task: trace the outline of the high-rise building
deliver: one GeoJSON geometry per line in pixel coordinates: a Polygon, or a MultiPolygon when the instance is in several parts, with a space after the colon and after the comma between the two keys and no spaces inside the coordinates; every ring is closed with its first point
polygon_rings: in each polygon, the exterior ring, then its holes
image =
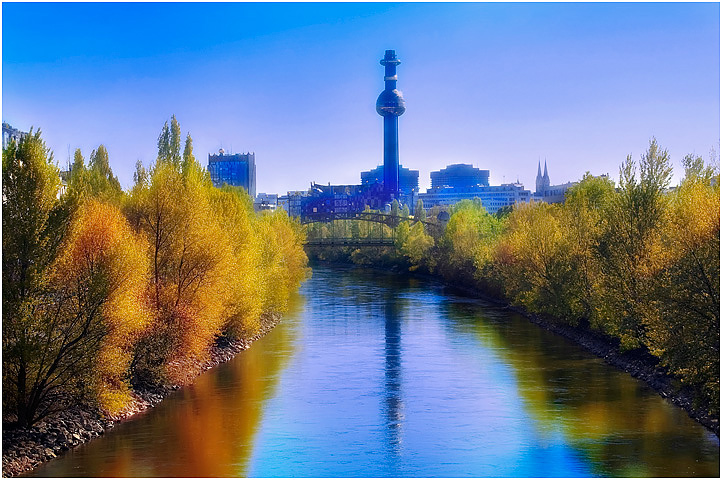
{"type": "Polygon", "coordinates": [[[224,184],[243,187],[249,194],[252,198],[256,198],[256,174],[255,153],[237,154],[232,154],[226,155],[222,148],[218,154],[209,154],[208,159],[208,169],[214,186],[220,187],[224,184]]]}
{"type": "Polygon", "coordinates": [[[384,190],[387,195],[394,198],[398,198],[399,192],[399,156],[398,133],[398,117],[405,112],[405,103],[401,93],[396,88],[397,79],[396,66],[401,63],[396,57],[395,50],[386,50],[384,57],[380,62],[385,68],[385,74],[384,78],[385,88],[377,99],[376,110],[384,118],[384,190]]]}
{"type": "Polygon", "coordinates": [[[489,186],[489,170],[481,170],[468,164],[452,164],[441,170],[430,173],[432,189],[445,187],[456,188],[467,188],[479,186],[489,186]]]}
{"type": "MultiPolygon", "coordinates": [[[[401,195],[409,195],[413,192],[418,192],[419,188],[419,171],[409,169],[399,165],[399,191],[401,195]]],[[[368,171],[361,172],[361,181],[362,185],[377,183],[383,184],[384,176],[384,166],[382,165],[368,171]]]]}

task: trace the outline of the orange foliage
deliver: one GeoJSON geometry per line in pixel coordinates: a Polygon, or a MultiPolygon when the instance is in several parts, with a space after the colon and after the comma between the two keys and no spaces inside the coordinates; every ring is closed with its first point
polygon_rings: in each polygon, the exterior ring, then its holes
{"type": "Polygon", "coordinates": [[[89,200],[80,209],[70,229],[63,252],[55,264],[51,282],[73,298],[72,305],[79,311],[95,308],[99,309],[104,334],[97,357],[94,378],[96,392],[102,406],[110,410],[117,410],[127,401],[128,389],[128,373],[133,347],[139,335],[149,322],[149,314],[146,304],[145,292],[147,283],[148,262],[143,241],[133,233],[124,217],[116,207],[89,200]]]}

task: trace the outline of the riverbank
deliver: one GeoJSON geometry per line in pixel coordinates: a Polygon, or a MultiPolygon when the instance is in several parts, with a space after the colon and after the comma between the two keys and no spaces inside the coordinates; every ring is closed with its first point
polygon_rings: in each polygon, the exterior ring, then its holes
{"type": "Polygon", "coordinates": [[[441,283],[458,291],[464,295],[479,298],[524,316],[533,323],[546,330],[562,336],[602,359],[608,364],[626,372],[635,378],[642,380],[662,397],[684,410],[691,418],[719,436],[720,432],[719,416],[710,415],[707,406],[699,404],[698,397],[693,389],[683,384],[659,364],[659,360],[648,352],[640,349],[620,353],[618,340],[581,326],[574,327],[530,312],[521,307],[510,304],[507,300],[483,291],[449,281],[440,276],[406,271],[400,268],[392,268],[388,269],[370,266],[350,264],[341,262],[326,262],[315,259],[314,262],[361,269],[365,268],[422,278],[441,283]]]}
{"type": "MultiPolygon", "coordinates": [[[[30,428],[20,429],[6,429],[3,424],[2,452],[2,477],[13,477],[29,471],[43,463],[59,456],[68,450],[102,435],[118,423],[128,420],[137,414],[157,405],[172,392],[179,389],[183,385],[164,385],[152,388],[132,391],[132,402],[119,414],[112,416],[91,405],[78,405],[39,422],[30,428]]],[[[190,371],[186,384],[205,371],[230,360],[239,353],[249,348],[253,342],[264,336],[274,328],[280,320],[280,314],[266,314],[261,322],[262,328],[257,334],[248,339],[234,341],[222,336],[214,343],[208,361],[182,366],[190,371]]]]}

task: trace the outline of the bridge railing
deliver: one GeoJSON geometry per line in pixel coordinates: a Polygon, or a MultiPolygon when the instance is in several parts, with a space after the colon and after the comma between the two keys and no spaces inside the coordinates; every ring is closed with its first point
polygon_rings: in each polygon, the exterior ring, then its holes
{"type": "Polygon", "coordinates": [[[335,238],[320,238],[308,239],[305,243],[306,246],[318,246],[320,247],[327,246],[393,246],[395,242],[394,238],[365,238],[343,237],[337,237],[335,238]]]}
{"type": "Polygon", "coordinates": [[[311,213],[301,216],[300,221],[302,225],[323,224],[328,224],[331,231],[320,237],[311,237],[304,244],[308,246],[394,246],[396,229],[402,222],[408,222],[412,225],[419,222],[425,225],[428,231],[440,231],[441,225],[437,221],[418,220],[412,217],[405,217],[398,215],[369,211],[356,212],[311,213]],[[369,225],[374,223],[380,225],[379,231],[374,235],[370,235],[370,230],[366,228],[366,235],[359,237],[348,237],[345,224],[341,228],[337,227],[337,221],[356,221],[365,222],[369,225]]]}

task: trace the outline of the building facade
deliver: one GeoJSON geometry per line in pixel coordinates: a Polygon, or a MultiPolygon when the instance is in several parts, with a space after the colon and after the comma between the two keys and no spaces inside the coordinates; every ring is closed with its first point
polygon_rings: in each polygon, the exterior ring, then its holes
{"type": "Polygon", "coordinates": [[[254,211],[258,212],[261,211],[275,211],[278,206],[279,195],[275,194],[259,193],[254,199],[254,211]]]}
{"type": "Polygon", "coordinates": [[[310,196],[310,191],[288,191],[287,194],[278,198],[278,208],[282,208],[292,217],[299,217],[302,213],[302,204],[304,199],[310,196]]]}
{"type": "Polygon", "coordinates": [[[221,149],[218,154],[209,154],[208,159],[208,170],[214,186],[219,187],[225,184],[233,186],[241,186],[247,191],[252,198],[256,198],[256,174],[255,153],[237,154],[227,154],[221,149]]]}
{"type": "Polygon", "coordinates": [[[489,214],[493,214],[497,213],[499,209],[519,203],[526,203],[530,201],[531,197],[531,191],[524,189],[524,185],[518,183],[504,184],[496,186],[482,186],[460,187],[456,188],[450,187],[430,188],[426,193],[422,193],[418,196],[422,201],[425,209],[427,210],[435,206],[448,206],[453,205],[465,199],[470,199],[479,198],[483,206],[489,214]]]}
{"type": "MultiPolygon", "coordinates": [[[[399,166],[399,190],[402,195],[409,195],[413,192],[418,192],[419,188],[419,171],[415,170],[411,170],[405,167],[399,166]]],[[[381,165],[372,170],[361,172],[361,184],[364,185],[376,183],[382,184],[384,179],[384,166],[381,165]]]]}
{"type": "Polygon", "coordinates": [[[367,206],[374,210],[383,210],[388,202],[384,195],[384,189],[382,184],[377,183],[366,185],[323,185],[312,183],[308,196],[301,198],[301,216],[309,216],[320,214],[325,214],[355,212],[362,212],[367,206]]]}
{"type": "Polygon", "coordinates": [[[27,132],[23,132],[14,128],[4,121],[2,124],[2,147],[4,151],[7,148],[11,140],[18,142],[28,134],[27,132]]]}
{"type": "Polygon", "coordinates": [[[432,189],[445,188],[472,188],[478,186],[489,186],[489,170],[481,170],[468,164],[452,164],[441,170],[430,173],[432,189]]]}

